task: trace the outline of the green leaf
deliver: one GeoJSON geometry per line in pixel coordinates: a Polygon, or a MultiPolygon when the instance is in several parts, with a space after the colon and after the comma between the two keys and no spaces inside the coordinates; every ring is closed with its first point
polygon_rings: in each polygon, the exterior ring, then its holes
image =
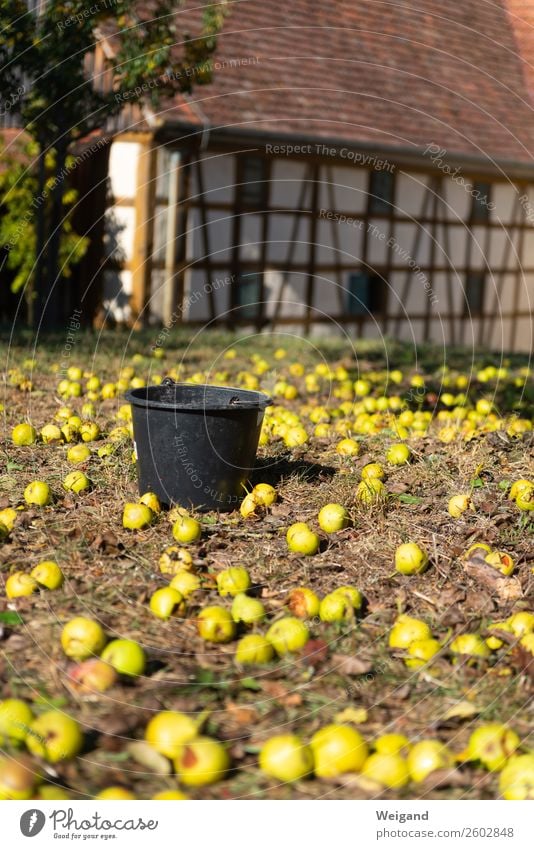
{"type": "Polygon", "coordinates": [[[23,466],[19,464],[14,461],[8,461],[6,465],[6,469],[8,472],[16,470],[23,470],[24,468],[23,466]]]}
{"type": "Polygon", "coordinates": [[[475,478],[473,478],[470,483],[472,488],[479,488],[484,486],[485,485],[483,480],[479,477],[475,478]]]}
{"type": "Polygon", "coordinates": [[[418,504],[422,502],[422,498],[408,494],[402,494],[398,496],[398,500],[402,503],[407,504],[418,504]]]}
{"type": "Polygon", "coordinates": [[[7,625],[18,625],[23,623],[23,619],[17,612],[11,611],[0,612],[0,623],[7,625]]]}
{"type": "Polygon", "coordinates": [[[256,692],[262,690],[261,686],[258,681],[251,677],[248,677],[241,679],[240,684],[243,689],[247,689],[256,692]]]}
{"type": "Polygon", "coordinates": [[[500,489],[504,491],[507,491],[511,485],[511,481],[509,480],[503,480],[499,482],[498,487],[500,489]]]}

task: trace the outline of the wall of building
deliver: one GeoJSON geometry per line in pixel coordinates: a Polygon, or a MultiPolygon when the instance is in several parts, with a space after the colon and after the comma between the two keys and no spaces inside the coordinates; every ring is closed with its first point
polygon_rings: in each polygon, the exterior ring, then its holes
{"type": "MultiPolygon", "coordinates": [[[[237,313],[239,281],[264,270],[258,323],[274,322],[297,331],[348,332],[368,338],[384,335],[419,341],[488,345],[497,349],[531,350],[532,344],[532,305],[534,293],[534,186],[494,181],[487,199],[487,220],[473,221],[474,175],[459,170],[452,178],[439,167],[431,173],[407,171],[385,160],[379,169],[392,175],[394,194],[390,207],[374,214],[369,205],[370,169],[355,163],[344,164],[328,159],[273,157],[266,158],[266,195],[258,209],[244,199],[243,156],[215,149],[182,166],[187,194],[187,229],[184,261],[175,274],[180,275],[184,301],[178,311],[181,319],[198,322],[249,318],[252,311],[237,313]],[[386,296],[381,309],[354,316],[348,291],[350,276],[362,270],[384,281],[386,296]],[[464,288],[479,272],[484,274],[482,302],[470,316],[464,288]]],[[[133,255],[137,229],[144,223],[135,219],[136,175],[142,150],[136,143],[118,141],[113,144],[110,171],[114,194],[122,200],[112,210],[123,229],[118,237],[126,258],[126,272],[121,273],[126,296],[137,261],[147,261],[133,255]]],[[[157,180],[153,196],[150,269],[151,291],[145,296],[151,322],[168,321],[163,292],[170,274],[164,253],[168,234],[169,149],[155,151],[157,180]]]]}

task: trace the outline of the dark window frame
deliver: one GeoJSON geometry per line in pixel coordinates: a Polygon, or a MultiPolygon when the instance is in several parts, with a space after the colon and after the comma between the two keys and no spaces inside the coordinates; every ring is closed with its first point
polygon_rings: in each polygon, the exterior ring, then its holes
{"type": "Polygon", "coordinates": [[[266,157],[254,154],[245,154],[238,157],[238,175],[237,184],[238,204],[241,209],[248,211],[261,211],[267,208],[269,193],[270,163],[266,157]],[[247,178],[247,167],[252,162],[257,163],[261,172],[258,179],[251,179],[247,178]]]}
{"type": "Polygon", "coordinates": [[[259,269],[251,271],[242,271],[238,273],[235,282],[235,307],[238,318],[253,321],[258,320],[261,316],[262,311],[263,271],[259,269]],[[244,291],[251,287],[256,287],[257,294],[249,301],[242,302],[241,297],[244,291]]]}
{"type": "Polygon", "coordinates": [[[485,299],[487,275],[485,270],[471,270],[466,272],[464,288],[464,317],[478,317],[484,314],[484,303],[485,299]],[[473,287],[475,291],[475,297],[473,297],[473,287]]]}
{"type": "Polygon", "coordinates": [[[375,217],[392,217],[394,212],[395,202],[396,185],[395,174],[388,171],[369,170],[367,215],[375,217]],[[381,187],[375,184],[385,179],[389,186],[389,190],[386,197],[382,192],[381,187]]]}
{"type": "Polygon", "coordinates": [[[486,181],[472,180],[472,193],[478,192],[479,196],[472,195],[470,214],[470,221],[473,223],[478,223],[482,224],[487,222],[490,217],[490,212],[489,205],[491,202],[491,194],[492,184],[486,181]]]}
{"type": "Polygon", "coordinates": [[[354,271],[350,271],[348,275],[346,294],[346,314],[356,318],[367,319],[376,315],[385,315],[387,310],[387,280],[385,275],[375,270],[371,271],[363,268],[354,271]],[[362,283],[366,284],[367,295],[365,299],[355,295],[350,281],[356,277],[360,277],[362,283]]]}

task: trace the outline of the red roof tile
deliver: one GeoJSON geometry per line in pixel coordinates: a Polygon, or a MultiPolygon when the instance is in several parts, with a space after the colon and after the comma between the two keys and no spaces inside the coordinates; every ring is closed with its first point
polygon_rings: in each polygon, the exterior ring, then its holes
{"type": "MultiPolygon", "coordinates": [[[[196,87],[190,97],[177,96],[158,110],[160,120],[199,125],[204,121],[214,128],[230,127],[238,131],[337,139],[341,142],[421,152],[429,144],[439,144],[451,154],[475,156],[488,160],[534,163],[534,0],[464,0],[458,5],[445,0],[313,0],[235,0],[218,40],[214,82],[196,87]],[[524,50],[530,65],[520,56],[524,50]]],[[[189,2],[177,15],[180,30],[196,31],[199,3],[189,2]]]]}

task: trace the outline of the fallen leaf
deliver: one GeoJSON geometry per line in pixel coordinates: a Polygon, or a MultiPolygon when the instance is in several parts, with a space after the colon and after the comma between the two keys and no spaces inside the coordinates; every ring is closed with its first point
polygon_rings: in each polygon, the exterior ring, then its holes
{"type": "Polygon", "coordinates": [[[299,706],[302,702],[302,696],[296,692],[289,692],[285,685],[278,681],[266,680],[262,682],[262,690],[268,695],[285,706],[290,707],[299,706]]]}
{"type": "MultiPolygon", "coordinates": [[[[453,768],[451,769],[440,769],[433,772],[422,782],[417,786],[421,794],[432,791],[438,788],[449,787],[458,787],[460,788],[473,786],[473,775],[453,768]]],[[[480,783],[477,778],[477,787],[480,787],[480,783]]]]}
{"type": "Polygon", "coordinates": [[[357,676],[364,675],[372,671],[373,665],[371,661],[362,659],[356,657],[338,654],[333,654],[331,659],[336,671],[349,676],[357,676]]]}
{"type": "Polygon", "coordinates": [[[447,720],[455,718],[464,719],[472,717],[479,714],[482,711],[477,706],[470,702],[466,701],[460,701],[446,711],[442,718],[443,720],[447,720]]]}
{"type": "Polygon", "coordinates": [[[497,570],[485,562],[484,558],[476,555],[471,557],[464,563],[464,567],[469,576],[483,584],[492,591],[492,594],[497,596],[500,601],[511,601],[516,600],[522,596],[522,591],[521,584],[518,578],[513,576],[507,577],[502,576],[497,570]]]}
{"type": "Polygon", "coordinates": [[[323,662],[328,657],[328,644],[321,638],[307,640],[308,641],[299,654],[299,657],[304,660],[311,666],[316,666],[323,662]]]}
{"type": "Polygon", "coordinates": [[[252,707],[246,706],[242,706],[232,702],[227,702],[225,706],[227,714],[231,717],[231,719],[240,724],[246,725],[257,721],[258,717],[257,711],[252,707]]]}

